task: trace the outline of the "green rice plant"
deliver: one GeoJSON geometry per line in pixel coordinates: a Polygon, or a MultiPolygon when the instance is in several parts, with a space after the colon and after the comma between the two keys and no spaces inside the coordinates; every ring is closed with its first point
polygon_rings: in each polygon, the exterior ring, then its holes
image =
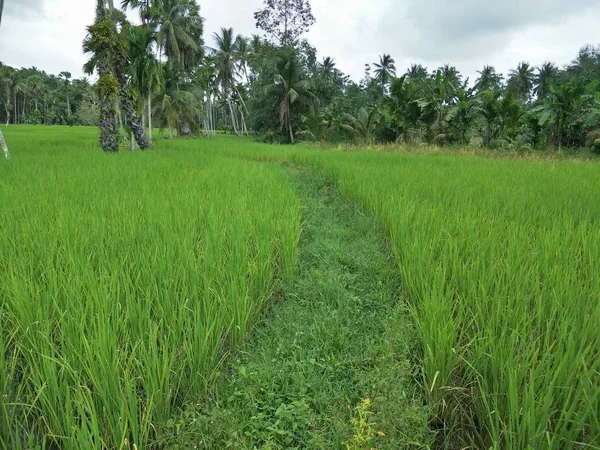
{"type": "Polygon", "coordinates": [[[554,163],[443,156],[412,155],[360,152],[303,152],[294,157],[321,167],[337,180],[343,191],[381,219],[388,229],[403,282],[411,296],[422,349],[423,382],[432,403],[438,405],[438,422],[433,425],[442,428],[449,442],[481,448],[597,448],[600,444],[600,332],[600,278],[597,274],[600,257],[600,165],[571,162],[554,163]]]}
{"type": "Polygon", "coordinates": [[[300,227],[299,202],[282,169],[229,157],[210,141],[200,148],[184,141],[163,143],[160,151],[134,154],[104,155],[96,148],[93,129],[16,127],[7,134],[14,158],[0,167],[0,317],[2,326],[0,338],[0,393],[0,437],[2,446],[12,448],[148,448],[176,409],[201,397],[221,359],[244,339],[249,327],[273,292],[276,280],[293,274],[300,227]]]}

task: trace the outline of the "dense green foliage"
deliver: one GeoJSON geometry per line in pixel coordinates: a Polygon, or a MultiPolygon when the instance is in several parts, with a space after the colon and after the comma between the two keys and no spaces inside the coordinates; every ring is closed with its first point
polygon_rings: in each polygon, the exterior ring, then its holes
{"type": "MultiPolygon", "coordinates": [[[[90,49],[88,43],[95,33],[93,26],[83,48],[92,54],[85,71],[93,73],[98,55],[119,53],[111,50],[115,45],[122,46],[127,63],[116,76],[123,88],[130,92],[144,124],[151,130],[153,115],[159,127],[171,130],[169,136],[196,134],[214,136],[216,129],[240,134],[257,133],[264,141],[288,143],[304,140],[339,143],[401,143],[439,145],[459,145],[516,150],[587,147],[600,152],[600,48],[590,45],[583,47],[572,63],[560,69],[550,61],[537,68],[523,61],[505,77],[490,66],[484,66],[476,80],[465,80],[455,67],[447,65],[431,70],[416,64],[402,72],[390,54],[381,55],[376,63],[366,65],[364,78],[357,83],[337,69],[333,57],[325,57],[319,62],[316,49],[301,37],[314,22],[309,1],[268,0],[255,15],[257,26],[267,35],[247,37],[235,34],[232,28],[224,28],[213,36],[214,45],[204,46],[202,18],[197,0],[124,0],[122,9],[133,8],[139,12],[142,25],[131,25],[120,10],[107,11],[105,2],[99,0],[99,12],[111,18],[116,35],[101,47],[90,49]]],[[[101,104],[85,80],[70,81],[70,73],[55,78],[37,70],[0,67],[0,90],[4,103],[0,117],[10,123],[81,124],[97,123],[101,104]]],[[[134,113],[130,107],[123,115],[126,119],[134,113]]]]}

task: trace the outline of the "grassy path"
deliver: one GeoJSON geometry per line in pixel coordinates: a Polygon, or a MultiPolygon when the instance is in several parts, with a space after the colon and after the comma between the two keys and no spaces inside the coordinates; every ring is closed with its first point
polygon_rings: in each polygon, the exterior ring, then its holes
{"type": "Polygon", "coordinates": [[[335,189],[311,170],[292,168],[289,174],[304,204],[303,217],[305,222],[301,242],[298,274],[290,285],[283,288],[280,298],[275,299],[243,350],[233,355],[231,363],[224,366],[209,400],[170,424],[174,435],[164,438],[168,448],[326,448],[423,448],[432,441],[427,429],[428,414],[414,381],[413,367],[409,359],[414,337],[401,298],[396,272],[386,250],[384,236],[373,219],[342,200],[335,189]],[[361,416],[368,419],[365,424],[359,420],[361,416]]]}

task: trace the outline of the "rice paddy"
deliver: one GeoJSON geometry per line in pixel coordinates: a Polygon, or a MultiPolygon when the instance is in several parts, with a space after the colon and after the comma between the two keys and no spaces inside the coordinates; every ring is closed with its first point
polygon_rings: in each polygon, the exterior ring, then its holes
{"type": "MultiPolygon", "coordinates": [[[[9,448],[149,448],[159,425],[178,415],[182,407],[199,402],[210,389],[221,362],[242,347],[276,291],[284,295],[297,273],[297,263],[305,202],[289,178],[287,164],[303,164],[333,181],[345,198],[376,219],[386,235],[404,299],[397,308],[408,306],[417,350],[412,357],[413,377],[431,413],[428,427],[437,434],[436,448],[553,449],[600,448],[600,195],[600,166],[595,162],[510,160],[467,156],[324,150],[269,146],[242,139],[160,141],[155,152],[104,155],[97,147],[95,130],[82,128],[9,127],[5,132],[14,159],[0,162],[0,393],[0,445],[9,448]]],[[[398,448],[397,442],[388,442],[380,448],[398,448]]],[[[367,441],[366,448],[378,447],[377,441],[367,441]]]]}

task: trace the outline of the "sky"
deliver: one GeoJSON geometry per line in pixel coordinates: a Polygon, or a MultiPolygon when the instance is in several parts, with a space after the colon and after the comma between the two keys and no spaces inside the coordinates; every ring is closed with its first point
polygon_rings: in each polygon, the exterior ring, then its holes
{"type": "MultiPolygon", "coordinates": [[[[333,57],[338,68],[358,82],[363,75],[365,64],[376,62],[380,54],[389,53],[395,59],[398,75],[404,73],[412,63],[420,63],[432,70],[448,62],[473,80],[484,65],[493,65],[501,73],[506,74],[524,60],[536,66],[550,60],[561,66],[570,63],[583,45],[600,43],[600,0],[311,0],[316,23],[305,37],[318,49],[319,60],[327,55],[333,57]]],[[[16,67],[35,67],[56,74],[67,69],[76,77],[83,76],[82,69],[85,58],[80,49],[87,27],[94,20],[95,0],[4,0],[5,9],[0,27],[0,62],[16,67]]],[[[262,6],[264,0],[199,0],[202,15],[205,19],[205,40],[208,45],[212,45],[212,34],[222,27],[233,27],[236,33],[247,35],[257,33],[253,13],[262,6]]]]}

